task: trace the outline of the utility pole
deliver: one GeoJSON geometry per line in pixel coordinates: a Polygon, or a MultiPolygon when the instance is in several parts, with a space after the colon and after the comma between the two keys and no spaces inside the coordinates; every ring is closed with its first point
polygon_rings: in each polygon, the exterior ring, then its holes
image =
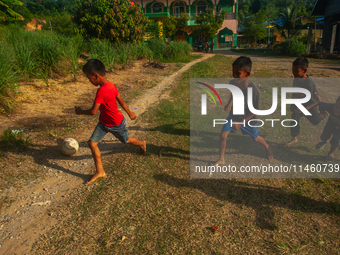
{"type": "Polygon", "coordinates": [[[268,39],[267,44],[271,43],[270,42],[270,15],[269,17],[268,20],[269,18],[268,25],[268,39]]]}

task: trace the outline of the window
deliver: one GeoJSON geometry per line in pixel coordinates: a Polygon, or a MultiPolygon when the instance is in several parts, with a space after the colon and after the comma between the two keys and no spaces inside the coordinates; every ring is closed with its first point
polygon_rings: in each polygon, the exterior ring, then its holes
{"type": "Polygon", "coordinates": [[[175,16],[179,16],[180,14],[181,13],[185,13],[185,7],[183,2],[176,2],[174,6],[174,10],[175,16]]]}
{"type": "Polygon", "coordinates": [[[218,15],[219,14],[220,14],[222,10],[221,6],[219,4],[216,9],[218,15]]]}
{"type": "Polygon", "coordinates": [[[204,1],[199,1],[197,4],[197,12],[198,14],[205,11],[207,8],[207,3],[204,1]]]}
{"type": "Polygon", "coordinates": [[[162,9],[162,4],[158,3],[154,3],[152,6],[152,12],[155,13],[161,13],[163,8],[162,9]]]}

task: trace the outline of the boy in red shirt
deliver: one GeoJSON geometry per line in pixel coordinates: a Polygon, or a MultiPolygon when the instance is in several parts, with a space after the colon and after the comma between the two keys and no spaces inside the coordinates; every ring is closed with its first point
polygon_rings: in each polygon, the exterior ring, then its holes
{"type": "Polygon", "coordinates": [[[75,107],[76,114],[91,115],[95,115],[99,109],[100,112],[99,122],[88,142],[88,144],[92,152],[96,167],[96,174],[87,182],[88,184],[94,181],[98,178],[106,176],[102,164],[100,151],[98,147],[98,144],[107,133],[110,132],[123,143],[133,144],[140,147],[141,153],[146,153],[146,141],[141,141],[134,137],[129,137],[128,134],[127,124],[125,118],[122,113],[118,110],[116,100],[126,112],[132,120],[136,119],[135,113],[130,111],[127,105],[121,98],[115,85],[107,80],[105,76],[105,67],[103,63],[96,59],[91,59],[83,66],[83,71],[91,83],[95,86],[99,86],[93,106],[87,110],[82,110],[81,107],[75,107]]]}

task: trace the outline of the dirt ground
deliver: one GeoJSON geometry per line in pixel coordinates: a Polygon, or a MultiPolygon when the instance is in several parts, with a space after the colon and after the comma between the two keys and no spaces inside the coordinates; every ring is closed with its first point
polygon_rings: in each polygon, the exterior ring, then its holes
{"type": "MultiPolygon", "coordinates": [[[[0,116],[0,132],[9,128],[21,130],[29,129],[23,133],[25,137],[30,136],[32,140],[32,147],[27,150],[14,150],[2,151],[3,159],[0,163],[0,168],[6,177],[2,177],[0,184],[1,207],[0,218],[0,254],[29,254],[33,243],[53,226],[59,224],[55,216],[62,207],[63,200],[67,198],[90,178],[94,170],[93,160],[86,142],[98,120],[98,116],[78,116],[74,114],[74,106],[91,107],[97,88],[90,84],[84,75],[79,75],[78,81],[72,83],[68,82],[51,80],[48,88],[43,82],[37,81],[27,84],[22,84],[19,99],[20,104],[16,113],[0,116]],[[72,137],[79,141],[80,148],[75,157],[68,157],[61,154],[58,145],[65,137],[72,137]]],[[[181,64],[166,64],[166,69],[143,68],[144,61],[136,61],[131,67],[108,74],[108,79],[116,84],[123,99],[127,101],[130,108],[139,116],[152,104],[168,95],[163,92],[171,83],[176,78],[194,64],[214,55],[205,53],[204,57],[185,65],[181,64]]],[[[260,69],[268,68],[277,70],[278,77],[292,77],[291,68],[292,58],[268,58],[252,56],[254,77],[261,77],[260,69]]],[[[311,61],[308,73],[312,77],[340,77],[340,65],[333,61],[311,61]]],[[[110,136],[106,136],[100,148],[103,157],[121,149],[122,145],[110,136]]],[[[229,51],[216,51],[216,54],[223,54],[234,59],[239,56],[229,51]]],[[[129,125],[142,125],[138,120],[134,122],[130,121],[129,125]]],[[[332,94],[325,89],[320,95],[332,94]]],[[[132,131],[133,135],[139,131],[132,131]]],[[[339,95],[330,95],[334,98],[339,95]]]]}

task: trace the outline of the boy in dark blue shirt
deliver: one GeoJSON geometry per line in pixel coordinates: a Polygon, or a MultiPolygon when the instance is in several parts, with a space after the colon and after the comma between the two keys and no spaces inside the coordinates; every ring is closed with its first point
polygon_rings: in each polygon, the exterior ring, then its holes
{"type": "MultiPolygon", "coordinates": [[[[302,105],[313,115],[305,116],[311,124],[316,125],[320,123],[321,119],[317,105],[321,100],[316,89],[314,81],[306,74],[308,67],[309,61],[304,57],[299,57],[293,62],[292,71],[294,78],[293,87],[298,87],[306,89],[310,91],[311,95],[311,99],[307,102],[302,105]]],[[[285,144],[288,146],[298,141],[298,137],[300,134],[300,118],[304,116],[302,112],[295,105],[291,105],[292,116],[291,119],[296,120],[291,122],[291,126],[290,130],[292,139],[285,144]],[[295,122],[298,125],[294,126],[295,122]]],[[[293,93],[292,98],[304,98],[306,94],[298,93],[293,93]]]]}
{"type": "Polygon", "coordinates": [[[224,124],[221,131],[219,147],[220,157],[218,161],[214,165],[224,164],[225,162],[224,157],[226,145],[226,140],[229,133],[232,132],[234,133],[237,129],[241,129],[242,135],[250,135],[254,141],[260,143],[266,150],[268,159],[271,161],[275,158],[274,157],[272,150],[263,137],[259,136],[257,128],[257,124],[253,123],[251,126],[246,123],[252,119],[256,119],[255,114],[251,113],[248,107],[247,98],[251,96],[253,100],[253,104],[256,109],[260,108],[259,107],[259,91],[253,83],[247,79],[251,73],[252,63],[251,59],[249,57],[241,56],[234,61],[232,65],[234,78],[236,78],[229,82],[241,89],[244,96],[244,100],[245,114],[241,116],[233,114],[232,105],[233,99],[231,95],[228,103],[223,110],[231,112],[226,120],[229,121],[225,124],[224,124]],[[253,90],[251,95],[248,95],[247,87],[252,87],[253,90]],[[231,121],[240,123],[244,121],[245,125],[240,124],[236,124],[231,125],[231,121]]]}
{"type": "Polygon", "coordinates": [[[329,141],[331,145],[330,151],[328,152],[327,161],[333,161],[334,159],[334,153],[337,147],[339,146],[340,142],[340,97],[338,97],[335,104],[322,102],[319,102],[319,108],[320,112],[326,111],[330,115],[327,122],[325,126],[322,134],[320,138],[322,142],[321,142],[316,145],[316,149],[319,150],[323,148],[329,141]]]}

